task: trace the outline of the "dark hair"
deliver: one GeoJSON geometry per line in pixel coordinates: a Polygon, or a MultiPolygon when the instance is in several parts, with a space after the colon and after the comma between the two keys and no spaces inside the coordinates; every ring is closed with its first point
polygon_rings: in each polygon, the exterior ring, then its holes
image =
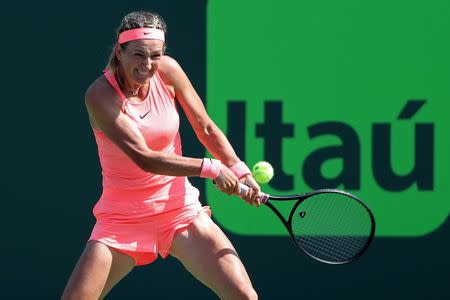
{"type": "MultiPolygon", "coordinates": [[[[124,31],[139,28],[147,27],[152,28],[156,28],[164,31],[165,35],[167,31],[167,26],[165,22],[161,16],[156,13],[150,12],[140,11],[136,11],[128,14],[123,18],[119,27],[117,30],[117,40],[120,33],[124,31]]],[[[110,55],[108,63],[106,69],[111,70],[115,75],[118,72],[119,62],[116,56],[115,51],[116,47],[126,48],[128,43],[125,43],[121,45],[115,45],[110,55]]]]}

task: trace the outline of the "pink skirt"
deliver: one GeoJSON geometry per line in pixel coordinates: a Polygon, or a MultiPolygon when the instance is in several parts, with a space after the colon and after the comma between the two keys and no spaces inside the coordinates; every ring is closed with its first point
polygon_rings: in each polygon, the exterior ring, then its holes
{"type": "Polygon", "coordinates": [[[148,264],[155,260],[159,254],[164,258],[168,256],[175,234],[184,230],[202,213],[206,213],[211,217],[211,209],[207,206],[202,207],[199,201],[195,203],[186,205],[182,207],[158,214],[150,216],[135,218],[112,219],[108,218],[97,218],[97,222],[94,227],[89,240],[93,240],[98,241],[118,251],[131,256],[135,261],[136,265],[143,265],[148,264]]]}

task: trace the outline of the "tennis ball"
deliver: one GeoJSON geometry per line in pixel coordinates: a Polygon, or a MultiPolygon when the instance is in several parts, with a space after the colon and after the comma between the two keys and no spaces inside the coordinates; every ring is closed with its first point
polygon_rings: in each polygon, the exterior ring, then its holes
{"type": "Polygon", "coordinates": [[[260,161],[253,166],[252,171],[253,176],[258,183],[263,184],[267,183],[268,182],[272,179],[274,174],[274,170],[270,163],[269,163],[265,161],[260,161]]]}

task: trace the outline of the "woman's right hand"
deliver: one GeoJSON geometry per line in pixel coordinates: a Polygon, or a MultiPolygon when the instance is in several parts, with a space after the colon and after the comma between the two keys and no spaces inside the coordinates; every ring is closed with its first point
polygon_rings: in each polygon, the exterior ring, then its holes
{"type": "Polygon", "coordinates": [[[239,195],[240,190],[239,181],[235,174],[227,167],[226,166],[222,164],[221,169],[219,174],[214,180],[216,187],[221,191],[227,194],[232,195],[239,195]]]}

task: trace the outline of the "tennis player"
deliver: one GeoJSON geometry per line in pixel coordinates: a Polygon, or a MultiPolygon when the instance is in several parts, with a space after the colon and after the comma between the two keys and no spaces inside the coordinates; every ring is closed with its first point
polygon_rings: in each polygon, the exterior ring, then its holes
{"type": "Polygon", "coordinates": [[[211,220],[209,207],[200,205],[198,190],[189,183],[187,176],[197,176],[213,179],[218,189],[227,194],[239,195],[239,181],[252,188],[240,197],[250,204],[257,206],[260,189],[244,162],[240,161],[225,136],[208,115],[202,102],[182,69],[174,59],[164,55],[166,24],[159,15],[147,12],[132,12],[124,17],[118,30],[118,42],[111,54],[105,73],[93,82],[86,92],[85,100],[98,149],[103,178],[103,193],[93,209],[96,221],[89,240],[64,290],[62,299],[101,299],[135,266],[149,264],[157,258],[158,254],[164,258],[170,254],[180,260],[190,273],[211,289],[222,299],[257,299],[257,295],[244,267],[231,243],[219,227],[211,220]],[[216,159],[182,157],[179,129],[179,117],[174,101],[179,102],[200,141],[216,159]]]}

